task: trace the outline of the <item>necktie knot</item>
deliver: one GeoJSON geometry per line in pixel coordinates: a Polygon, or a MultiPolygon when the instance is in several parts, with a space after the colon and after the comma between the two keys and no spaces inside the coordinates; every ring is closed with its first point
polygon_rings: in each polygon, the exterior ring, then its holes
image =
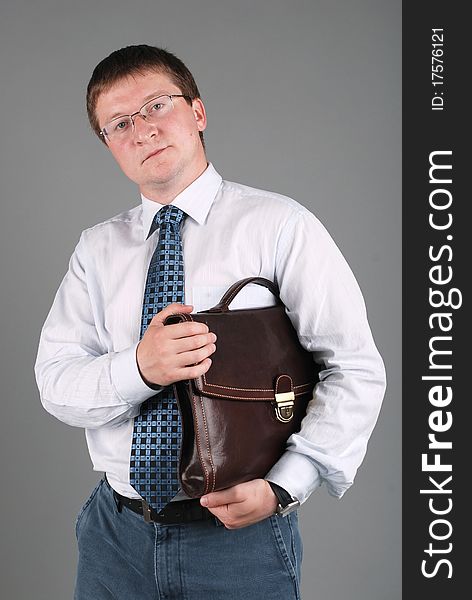
{"type": "Polygon", "coordinates": [[[175,227],[177,230],[179,226],[185,215],[183,211],[177,207],[173,205],[166,205],[159,210],[155,217],[156,224],[160,227],[164,227],[169,224],[175,227]]]}

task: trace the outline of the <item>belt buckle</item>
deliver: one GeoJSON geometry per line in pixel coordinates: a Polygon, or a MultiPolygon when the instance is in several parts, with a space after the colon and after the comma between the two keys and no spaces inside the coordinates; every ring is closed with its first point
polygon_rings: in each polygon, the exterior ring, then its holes
{"type": "Polygon", "coordinates": [[[147,524],[153,522],[151,511],[151,508],[148,503],[144,500],[142,500],[142,507],[144,520],[147,524]]]}

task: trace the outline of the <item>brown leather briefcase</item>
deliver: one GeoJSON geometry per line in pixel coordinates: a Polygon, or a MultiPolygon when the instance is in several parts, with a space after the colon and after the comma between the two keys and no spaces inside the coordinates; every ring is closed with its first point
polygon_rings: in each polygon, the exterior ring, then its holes
{"type": "Polygon", "coordinates": [[[264,278],[250,277],[237,282],[228,289],[219,303],[211,309],[193,314],[177,314],[166,318],[166,324],[195,320],[204,323],[217,335],[216,350],[211,356],[212,364],[209,370],[200,377],[175,383],[174,388],[182,417],[183,435],[180,463],[180,476],[183,491],[190,497],[200,497],[206,493],[219,490],[257,478],[263,478],[284,452],[288,437],[299,430],[308,402],[312,399],[320,368],[314,361],[311,353],[303,348],[279,298],[276,284],[264,278]],[[260,308],[230,310],[229,305],[241,289],[248,283],[260,284],[271,290],[278,300],[278,305],[260,308]]]}

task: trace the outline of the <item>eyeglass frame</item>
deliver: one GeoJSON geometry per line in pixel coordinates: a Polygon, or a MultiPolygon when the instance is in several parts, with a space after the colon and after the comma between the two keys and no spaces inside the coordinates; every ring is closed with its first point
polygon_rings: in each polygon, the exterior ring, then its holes
{"type": "MultiPolygon", "coordinates": [[[[173,99],[175,97],[181,97],[187,100],[192,101],[191,96],[183,94],[160,94],[160,95],[145,102],[138,111],[128,115],[127,114],[121,115],[109,121],[107,124],[108,125],[120,119],[127,118],[131,119],[132,127],[132,132],[134,135],[135,129],[134,117],[140,114],[144,121],[147,121],[147,116],[141,112],[145,106],[158,99],[163,97],[167,97],[171,100],[172,108],[174,108],[173,99]]],[[[110,140],[109,136],[104,126],[98,133],[105,139],[110,140]]]]}

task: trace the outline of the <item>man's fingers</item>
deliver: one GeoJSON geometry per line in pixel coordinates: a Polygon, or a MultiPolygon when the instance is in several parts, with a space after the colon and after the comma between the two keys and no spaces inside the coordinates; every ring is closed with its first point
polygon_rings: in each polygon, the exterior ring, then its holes
{"type": "MultiPolygon", "coordinates": [[[[190,337],[183,337],[178,339],[174,339],[175,349],[178,354],[187,352],[192,351],[205,346],[209,344],[213,344],[216,342],[217,338],[216,334],[212,333],[205,334],[201,334],[193,335],[190,337]]],[[[187,361],[186,365],[187,364],[191,364],[192,361],[187,361]]]]}
{"type": "MultiPolygon", "coordinates": [[[[165,326],[168,333],[170,339],[176,339],[185,338],[198,335],[206,334],[210,331],[206,324],[195,321],[190,322],[182,322],[165,326]]],[[[192,347],[196,347],[193,344],[192,347]]],[[[178,351],[181,351],[180,347],[178,351]]]]}
{"type": "Polygon", "coordinates": [[[180,368],[184,368],[188,366],[192,366],[202,361],[208,357],[216,351],[216,345],[212,343],[208,344],[192,351],[189,351],[177,354],[175,358],[175,363],[176,367],[180,368]]]}
{"type": "Polygon", "coordinates": [[[149,325],[150,326],[155,326],[158,324],[163,324],[167,317],[177,313],[190,313],[194,309],[193,305],[189,305],[177,303],[171,303],[162,310],[155,314],[149,325]]]}
{"type": "MultiPolygon", "coordinates": [[[[166,336],[170,339],[176,339],[185,338],[192,336],[200,335],[209,333],[209,329],[206,324],[195,321],[191,321],[187,322],[180,322],[172,324],[166,326],[166,336]]],[[[165,320],[170,316],[179,313],[191,313],[194,307],[191,305],[185,305],[176,303],[172,303],[164,308],[163,310],[155,314],[153,318],[149,324],[148,329],[153,327],[162,328],[165,320]]],[[[179,349],[179,351],[185,351],[184,347],[183,349],[179,349]]]]}
{"type": "Polygon", "coordinates": [[[224,490],[204,495],[200,500],[201,505],[210,508],[214,508],[228,504],[241,503],[247,499],[247,495],[243,491],[239,485],[224,490]]]}
{"type": "Polygon", "coordinates": [[[176,371],[176,377],[175,381],[180,381],[189,379],[193,379],[199,377],[208,371],[210,367],[212,362],[210,358],[206,358],[197,364],[180,369],[181,370],[176,371]]]}

